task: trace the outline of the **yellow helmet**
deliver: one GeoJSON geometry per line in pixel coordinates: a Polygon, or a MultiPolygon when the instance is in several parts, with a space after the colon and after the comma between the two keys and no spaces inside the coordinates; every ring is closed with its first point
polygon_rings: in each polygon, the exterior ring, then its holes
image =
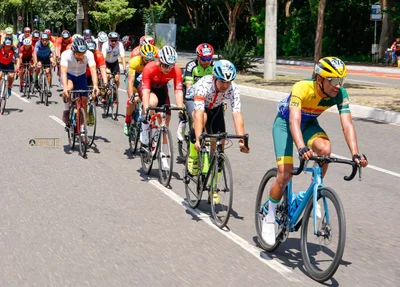
{"type": "Polygon", "coordinates": [[[346,66],[343,61],[336,57],[325,57],[321,59],[320,59],[316,65],[315,66],[315,74],[317,74],[324,78],[343,78],[347,76],[347,71],[346,66]]]}
{"type": "Polygon", "coordinates": [[[148,61],[155,60],[157,56],[157,51],[156,47],[150,44],[145,44],[141,46],[140,51],[140,55],[146,60],[150,60],[148,61]]]}

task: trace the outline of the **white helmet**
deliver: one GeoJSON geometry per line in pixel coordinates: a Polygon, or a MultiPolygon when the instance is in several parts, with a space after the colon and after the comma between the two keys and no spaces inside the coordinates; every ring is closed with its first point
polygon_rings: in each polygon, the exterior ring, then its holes
{"type": "Polygon", "coordinates": [[[82,35],[78,34],[74,34],[72,37],[72,40],[75,40],[77,38],[83,38],[82,35]]]}
{"type": "Polygon", "coordinates": [[[98,33],[98,41],[102,43],[106,42],[108,39],[107,33],[106,33],[102,31],[98,33]]]}
{"type": "Polygon", "coordinates": [[[167,65],[171,65],[176,64],[178,57],[177,53],[176,53],[175,49],[170,46],[164,46],[159,52],[159,58],[162,63],[167,65]]]}
{"type": "Polygon", "coordinates": [[[27,38],[23,40],[23,45],[29,46],[32,45],[32,42],[30,38],[27,38]]]}

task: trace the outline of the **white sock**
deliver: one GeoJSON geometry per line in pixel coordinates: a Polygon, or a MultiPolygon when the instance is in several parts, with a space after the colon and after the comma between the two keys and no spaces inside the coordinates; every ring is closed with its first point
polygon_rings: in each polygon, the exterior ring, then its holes
{"type": "Polygon", "coordinates": [[[140,139],[141,143],[146,144],[144,145],[148,145],[148,140],[149,142],[148,135],[149,124],[146,124],[142,123],[142,131],[140,135],[140,139]]]}
{"type": "Polygon", "coordinates": [[[64,111],[68,111],[69,109],[69,103],[64,103],[64,111]]]}
{"type": "Polygon", "coordinates": [[[271,199],[268,204],[269,204],[268,209],[268,213],[266,217],[266,222],[275,222],[275,218],[276,214],[277,204],[272,202],[271,199]]]}
{"type": "Polygon", "coordinates": [[[162,151],[166,156],[168,152],[168,144],[162,144],[162,151]]]}

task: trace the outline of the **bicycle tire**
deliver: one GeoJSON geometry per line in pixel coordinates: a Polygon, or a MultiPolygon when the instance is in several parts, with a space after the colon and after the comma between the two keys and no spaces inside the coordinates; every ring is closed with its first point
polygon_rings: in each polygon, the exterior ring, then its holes
{"type": "Polygon", "coordinates": [[[77,120],[79,133],[78,132],[79,151],[82,158],[86,158],[88,137],[87,130],[87,122],[85,112],[83,108],[80,108],[79,111],[80,115],[79,116],[79,120],[78,122],[77,120]],[[82,124],[83,126],[83,132],[82,129],[82,124]]]}
{"type": "Polygon", "coordinates": [[[128,139],[131,153],[134,155],[136,154],[138,144],[140,136],[141,128],[141,121],[137,121],[139,122],[131,122],[130,131],[130,133],[128,139]]]}
{"type": "MultiPolygon", "coordinates": [[[[202,164],[198,161],[199,171],[197,175],[191,175],[188,170],[189,161],[189,157],[187,157],[186,160],[184,174],[184,180],[186,197],[186,201],[191,208],[197,208],[201,201],[203,192],[203,183],[205,179],[205,175],[200,172],[202,164]],[[193,187],[190,183],[194,183],[193,187]]],[[[199,156],[199,161],[200,161],[201,158],[199,156]]]]}
{"type": "MultiPolygon", "coordinates": [[[[263,208],[265,204],[268,204],[269,194],[269,190],[267,190],[268,193],[266,197],[263,197],[267,184],[275,180],[277,176],[277,168],[272,168],[266,172],[261,181],[258,190],[256,198],[255,211],[255,223],[256,231],[258,239],[258,242],[262,249],[266,251],[271,252],[278,248],[282,241],[277,240],[273,246],[268,245],[262,238],[262,226],[264,218],[267,213],[265,213],[263,208]]],[[[282,203],[286,201],[287,192],[285,191],[281,200],[277,207],[277,216],[279,211],[282,208],[278,208],[282,203]]],[[[277,233],[276,237],[279,238],[279,233],[277,233]]]]}
{"type": "Polygon", "coordinates": [[[24,78],[23,89],[23,96],[28,98],[29,96],[29,87],[30,83],[29,82],[30,78],[29,76],[29,72],[25,70],[24,78]]]}
{"type": "Polygon", "coordinates": [[[88,138],[89,142],[88,145],[89,147],[93,145],[95,139],[97,124],[97,114],[95,102],[91,101],[87,104],[88,114],[90,119],[90,108],[92,108],[93,118],[94,116],[94,122],[92,127],[88,126],[90,125],[87,126],[88,134],[88,138]]]}
{"type": "MultiPolygon", "coordinates": [[[[310,254],[307,242],[307,235],[309,222],[313,220],[313,216],[310,217],[313,207],[313,201],[309,200],[304,212],[301,230],[301,253],[305,268],[311,278],[319,282],[324,282],[330,279],[334,275],[338,268],[344,252],[346,236],[346,224],[344,210],[342,203],[337,193],[332,189],[328,187],[322,187],[318,189],[319,194],[317,199],[324,198],[330,199],[337,213],[338,225],[338,230],[333,232],[333,234],[338,234],[338,245],[334,256],[332,262],[326,270],[322,270],[313,264],[312,259],[315,257],[310,254]]],[[[326,218],[325,211],[321,218],[321,223],[326,218]]],[[[332,219],[332,213],[329,211],[329,218],[332,219]]],[[[333,253],[333,250],[329,250],[329,255],[333,253]]],[[[325,242],[324,243],[324,248],[328,248],[325,242]]],[[[329,229],[331,225],[324,227],[329,229]]]]}
{"type": "Polygon", "coordinates": [[[71,149],[74,149],[75,145],[76,138],[75,137],[75,125],[73,125],[73,115],[75,108],[70,108],[70,112],[69,121],[70,126],[66,128],[68,136],[68,139],[71,149]]]}
{"type": "Polygon", "coordinates": [[[43,78],[43,83],[42,90],[44,94],[43,97],[44,97],[45,105],[48,106],[49,102],[48,103],[49,87],[47,78],[46,74],[43,78]]]}
{"type": "Polygon", "coordinates": [[[211,169],[211,176],[208,178],[211,180],[210,191],[209,195],[211,199],[211,211],[213,222],[217,226],[221,229],[225,227],[229,220],[232,208],[233,196],[233,179],[231,165],[228,158],[224,153],[220,153],[218,163],[216,159],[211,169]],[[221,201],[221,197],[227,197],[227,204],[223,205],[221,201]],[[219,203],[215,202],[214,192],[218,192],[219,203]],[[221,167],[221,178],[219,178],[219,170],[221,167]],[[219,186],[219,182],[223,183],[224,186],[219,186]],[[213,184],[216,176],[216,185],[213,184]],[[224,211],[225,215],[220,213],[224,211]],[[223,180],[219,180],[223,178],[223,180]]]}
{"type": "Polygon", "coordinates": [[[174,155],[173,146],[172,135],[170,129],[166,126],[164,126],[162,132],[160,133],[158,145],[159,145],[158,152],[159,175],[159,181],[162,185],[166,187],[169,186],[171,178],[173,171],[174,155]],[[166,157],[169,162],[168,161],[169,166],[169,170],[163,170],[162,167],[162,157],[161,155],[163,143],[163,138],[164,134],[166,135],[169,155],[169,158],[167,154],[166,157]]]}
{"type": "Polygon", "coordinates": [[[111,116],[113,120],[117,120],[118,114],[118,109],[119,105],[118,94],[116,90],[118,88],[114,87],[113,89],[112,98],[110,103],[111,107],[111,116]]]}
{"type": "Polygon", "coordinates": [[[145,173],[148,174],[151,172],[154,159],[154,156],[151,151],[152,147],[151,145],[152,141],[151,129],[149,129],[148,133],[150,134],[148,135],[149,141],[148,150],[146,150],[140,151],[141,161],[142,167],[145,173]]]}
{"type": "Polygon", "coordinates": [[[42,77],[43,79],[43,74],[42,72],[38,75],[40,75],[39,78],[38,82],[39,84],[38,90],[40,98],[40,103],[43,103],[44,101],[44,97],[43,99],[44,95],[43,90],[43,86],[41,86],[41,84],[43,80],[42,77]]]}
{"type": "Polygon", "coordinates": [[[6,103],[8,95],[7,96],[8,91],[7,86],[4,75],[3,76],[1,85],[0,102],[0,110],[1,114],[4,114],[6,105],[6,103]]]}

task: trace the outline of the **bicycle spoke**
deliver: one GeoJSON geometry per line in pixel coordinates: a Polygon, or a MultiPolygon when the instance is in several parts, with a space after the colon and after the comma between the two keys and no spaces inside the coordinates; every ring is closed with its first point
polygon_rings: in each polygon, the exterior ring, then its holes
{"type": "Polygon", "coordinates": [[[160,150],[159,155],[159,177],[160,183],[165,186],[169,186],[173,170],[173,162],[174,154],[173,156],[172,136],[169,128],[165,125],[164,129],[159,138],[159,146],[160,150]]]}
{"type": "Polygon", "coordinates": [[[88,120],[87,128],[88,138],[88,146],[92,146],[92,145],[94,142],[96,132],[97,122],[97,114],[96,107],[93,101],[90,101],[87,106],[89,119],[88,120]]]}

